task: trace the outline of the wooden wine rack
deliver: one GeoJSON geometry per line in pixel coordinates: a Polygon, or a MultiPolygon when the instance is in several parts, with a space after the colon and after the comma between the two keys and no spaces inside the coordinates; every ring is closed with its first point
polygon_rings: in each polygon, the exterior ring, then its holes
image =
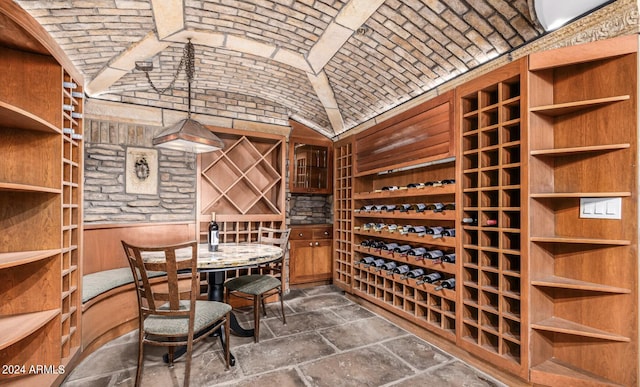
{"type": "Polygon", "coordinates": [[[531,381],[536,384],[596,386],[607,385],[638,385],[638,351],[637,166],[637,35],[531,55],[529,68],[530,98],[529,202],[531,217],[530,255],[531,279],[531,381]],[[604,198],[619,197],[622,202],[621,219],[589,219],[581,217],[580,202],[581,198],[604,198]]]}
{"type": "Polygon", "coordinates": [[[337,286],[346,291],[351,292],[353,273],[353,266],[352,259],[353,255],[351,247],[353,225],[352,216],[352,211],[353,205],[352,200],[353,194],[352,190],[353,182],[353,137],[336,142],[334,149],[334,174],[335,178],[334,187],[334,251],[333,274],[333,283],[337,286]]]}
{"type": "Polygon", "coordinates": [[[376,211],[367,212],[359,210],[366,205],[375,204],[432,203],[436,202],[451,203],[455,202],[456,183],[435,187],[407,188],[391,191],[381,191],[382,187],[393,185],[403,187],[410,183],[419,183],[453,178],[455,171],[455,162],[451,159],[443,159],[441,163],[437,161],[429,166],[423,166],[386,174],[375,173],[356,177],[354,182],[355,190],[353,197],[353,293],[401,317],[433,332],[451,341],[455,341],[456,333],[456,289],[435,290],[438,283],[418,285],[415,279],[408,278],[402,279],[400,275],[377,270],[356,263],[366,256],[380,257],[386,260],[408,265],[413,268],[423,268],[426,273],[440,272],[444,279],[457,277],[456,265],[451,263],[437,263],[429,259],[417,260],[413,257],[368,247],[361,246],[362,240],[377,240],[433,249],[439,249],[446,252],[455,252],[456,237],[435,238],[430,235],[421,235],[414,233],[402,233],[385,229],[378,231],[362,228],[366,223],[407,224],[418,226],[444,226],[454,229],[456,218],[456,211],[447,211],[438,213],[428,210],[424,212],[376,211]]]}
{"type": "Polygon", "coordinates": [[[526,73],[526,60],[520,60],[462,86],[458,90],[460,111],[462,196],[461,217],[477,219],[477,225],[463,225],[460,235],[460,277],[458,322],[459,345],[499,366],[523,377],[527,376],[527,349],[526,298],[526,208],[522,207],[524,192],[521,184],[525,169],[520,156],[522,150],[526,148],[525,104],[526,83],[523,78],[526,73]],[[489,220],[497,221],[497,225],[491,224],[489,220]]]}

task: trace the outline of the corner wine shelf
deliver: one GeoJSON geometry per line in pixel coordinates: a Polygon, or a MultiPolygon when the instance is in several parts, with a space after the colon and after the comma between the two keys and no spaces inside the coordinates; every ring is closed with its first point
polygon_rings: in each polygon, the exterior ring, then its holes
{"type": "Polygon", "coordinates": [[[530,129],[529,174],[530,238],[531,369],[530,382],[542,385],[638,385],[637,331],[638,317],[637,276],[629,273],[637,273],[637,133],[637,36],[628,36],[609,41],[602,41],[530,55],[529,72],[529,125],[530,129]],[[621,219],[592,219],[580,217],[579,198],[601,198],[618,197],[623,201],[621,219]],[[616,173],[610,166],[624,166],[624,172],[616,173]]]}

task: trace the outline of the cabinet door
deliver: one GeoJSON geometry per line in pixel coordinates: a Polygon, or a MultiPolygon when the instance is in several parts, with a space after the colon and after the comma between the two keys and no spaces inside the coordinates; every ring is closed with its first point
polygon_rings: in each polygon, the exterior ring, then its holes
{"type": "Polygon", "coordinates": [[[314,242],[313,255],[313,263],[315,275],[315,280],[326,280],[332,278],[332,240],[322,240],[320,241],[314,242]]]}
{"type": "Polygon", "coordinates": [[[291,241],[290,258],[290,284],[296,284],[308,282],[312,282],[314,278],[313,253],[314,255],[314,243],[308,240],[306,241],[291,241]]]}
{"type": "Polygon", "coordinates": [[[290,191],[296,193],[307,193],[330,194],[332,191],[331,165],[332,167],[332,148],[328,145],[292,141],[290,156],[290,191]]]}

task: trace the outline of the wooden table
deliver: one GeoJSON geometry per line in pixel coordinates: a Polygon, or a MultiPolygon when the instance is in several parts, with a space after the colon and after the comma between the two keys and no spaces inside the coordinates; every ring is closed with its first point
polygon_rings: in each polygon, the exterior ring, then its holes
{"type": "MultiPolygon", "coordinates": [[[[283,250],[277,246],[254,243],[225,243],[219,245],[218,251],[209,252],[207,244],[198,244],[198,261],[197,265],[199,272],[208,272],[208,300],[224,302],[224,289],[225,271],[251,268],[270,263],[282,257],[283,250]]],[[[242,328],[232,311],[230,315],[229,327],[234,334],[244,337],[250,337],[254,336],[254,330],[242,328]]],[[[142,256],[145,261],[164,260],[163,256],[147,253],[142,256]]],[[[190,257],[191,248],[176,250],[176,257],[190,257]]],[[[231,365],[235,365],[235,358],[231,353],[231,365]]],[[[178,357],[182,354],[178,349],[173,356],[178,357]]],[[[225,339],[220,331],[219,333],[222,341],[225,339]]]]}

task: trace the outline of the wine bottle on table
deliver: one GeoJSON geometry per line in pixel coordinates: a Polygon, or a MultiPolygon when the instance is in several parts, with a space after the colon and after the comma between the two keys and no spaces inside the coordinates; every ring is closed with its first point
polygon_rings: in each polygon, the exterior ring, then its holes
{"type": "Polygon", "coordinates": [[[449,279],[441,281],[440,284],[434,289],[437,291],[444,289],[454,289],[455,287],[455,278],[449,278],[449,279]]]}
{"type": "Polygon", "coordinates": [[[208,230],[208,250],[213,252],[214,251],[218,251],[219,241],[219,227],[216,221],[215,212],[212,212],[212,218],[208,230]]]}

